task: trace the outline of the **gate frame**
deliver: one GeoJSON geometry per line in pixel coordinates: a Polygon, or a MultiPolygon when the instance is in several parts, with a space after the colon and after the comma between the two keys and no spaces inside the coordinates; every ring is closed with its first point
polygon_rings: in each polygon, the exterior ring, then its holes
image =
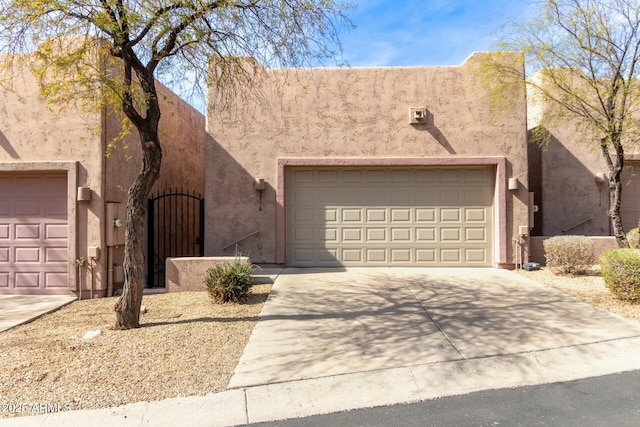
{"type": "MultiPolygon", "coordinates": [[[[188,199],[197,200],[199,205],[198,210],[198,215],[199,221],[198,230],[199,236],[196,237],[194,244],[199,245],[198,256],[200,257],[204,256],[204,232],[205,228],[204,207],[204,198],[201,194],[194,191],[192,193],[186,192],[181,188],[179,192],[177,188],[164,190],[162,194],[158,191],[157,195],[148,199],[147,208],[147,273],[146,288],[155,288],[155,274],[156,256],[160,257],[155,251],[155,204],[158,200],[170,197],[179,197],[181,201],[185,197],[188,199]]],[[[165,265],[166,272],[166,258],[160,262],[165,265]]],[[[166,275],[165,277],[165,287],[166,285],[166,275]]],[[[169,245],[171,248],[171,240],[169,245]]],[[[170,204],[169,210],[172,205],[170,204]]]]}

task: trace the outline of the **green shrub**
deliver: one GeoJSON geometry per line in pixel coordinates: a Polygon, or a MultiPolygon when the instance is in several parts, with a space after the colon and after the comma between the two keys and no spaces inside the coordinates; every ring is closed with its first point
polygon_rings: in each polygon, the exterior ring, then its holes
{"type": "Polygon", "coordinates": [[[241,260],[237,253],[236,259],[232,262],[216,265],[208,269],[205,281],[209,293],[215,303],[223,303],[232,302],[236,303],[245,302],[248,297],[250,287],[252,283],[252,275],[254,267],[251,263],[241,260]]]}
{"type": "Polygon", "coordinates": [[[594,246],[592,240],[584,236],[557,236],[548,239],[543,242],[546,260],[546,264],[554,273],[571,274],[577,275],[584,274],[591,268],[594,263],[594,246]]]}
{"type": "Polygon", "coordinates": [[[606,286],[616,297],[623,300],[640,301],[640,249],[623,248],[619,249],[605,251],[600,258],[602,275],[606,286]]]}
{"type": "Polygon", "coordinates": [[[626,235],[627,240],[631,248],[638,249],[639,247],[639,241],[638,228],[634,228],[629,231],[626,235]]]}

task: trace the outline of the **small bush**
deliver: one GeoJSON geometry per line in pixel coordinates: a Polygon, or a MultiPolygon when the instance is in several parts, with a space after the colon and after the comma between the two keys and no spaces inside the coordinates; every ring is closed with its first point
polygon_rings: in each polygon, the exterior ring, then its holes
{"type": "Polygon", "coordinates": [[[600,258],[602,275],[606,286],[616,297],[623,300],[640,301],[640,250],[636,249],[625,248],[605,251],[600,258]]]}
{"type": "Polygon", "coordinates": [[[638,228],[634,228],[629,231],[626,235],[627,240],[631,248],[638,249],[639,247],[639,241],[638,228]]]}
{"type": "Polygon", "coordinates": [[[236,259],[232,262],[217,265],[208,269],[205,281],[209,293],[215,303],[224,303],[231,302],[238,303],[245,302],[248,297],[250,287],[252,283],[252,275],[254,267],[251,263],[243,261],[236,254],[236,259]]]}
{"type": "Polygon", "coordinates": [[[592,240],[584,236],[558,236],[547,239],[543,242],[546,260],[546,265],[555,273],[579,275],[584,274],[589,270],[594,263],[594,246],[592,240]]]}

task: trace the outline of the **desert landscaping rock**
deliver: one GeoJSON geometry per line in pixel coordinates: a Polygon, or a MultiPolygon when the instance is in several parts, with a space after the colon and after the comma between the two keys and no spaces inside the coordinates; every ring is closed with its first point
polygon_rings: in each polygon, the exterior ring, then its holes
{"type": "MultiPolygon", "coordinates": [[[[31,405],[46,402],[75,410],[111,407],[141,401],[155,401],[171,397],[201,395],[225,390],[270,290],[271,285],[257,285],[252,287],[250,297],[246,304],[214,305],[206,292],[191,292],[151,295],[145,295],[143,301],[149,311],[141,316],[142,327],[134,330],[116,331],[111,328],[115,322],[114,305],[118,298],[111,298],[77,301],[56,312],[0,334],[0,366],[4,367],[0,380],[0,402],[19,402],[31,405]],[[88,340],[83,338],[86,331],[102,331],[101,337],[88,340]]],[[[4,412],[0,418],[30,414],[4,412]]]]}
{"type": "Polygon", "coordinates": [[[550,270],[544,267],[540,270],[536,271],[529,271],[519,270],[516,272],[525,277],[566,293],[576,298],[602,308],[626,318],[640,322],[640,305],[618,299],[605,287],[603,278],[600,275],[600,270],[597,265],[585,274],[576,276],[570,275],[555,274],[550,270]]]}
{"type": "Polygon", "coordinates": [[[94,339],[102,334],[102,331],[100,330],[95,330],[93,331],[88,331],[84,334],[83,339],[88,340],[94,339]]]}

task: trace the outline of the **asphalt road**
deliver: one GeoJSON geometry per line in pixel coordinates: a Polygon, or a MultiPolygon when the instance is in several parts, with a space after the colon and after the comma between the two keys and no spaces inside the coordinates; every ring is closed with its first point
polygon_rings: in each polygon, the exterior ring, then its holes
{"type": "Polygon", "coordinates": [[[366,426],[440,427],[455,426],[556,426],[569,427],[614,426],[619,427],[640,425],[640,370],[623,373],[545,385],[486,391],[411,404],[390,406],[267,423],[251,424],[255,426],[287,427],[366,426]]]}

